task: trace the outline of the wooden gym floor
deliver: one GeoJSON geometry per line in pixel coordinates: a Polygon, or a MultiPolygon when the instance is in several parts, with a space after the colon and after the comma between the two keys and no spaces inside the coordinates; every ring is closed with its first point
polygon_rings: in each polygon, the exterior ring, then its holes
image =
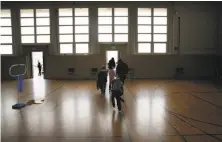
{"type": "Polygon", "coordinates": [[[124,111],[121,113],[113,109],[111,105],[109,92],[107,91],[105,97],[101,96],[99,92],[96,88],[95,81],[63,81],[36,79],[34,80],[25,80],[23,93],[21,95],[20,100],[25,103],[33,99],[38,100],[44,99],[43,104],[31,104],[20,110],[14,110],[10,107],[16,103],[17,98],[16,96],[17,92],[16,81],[2,82],[1,99],[1,130],[2,142],[104,142],[175,142],[217,142],[222,141],[222,87],[215,86],[211,83],[206,81],[189,81],[167,80],[127,80],[125,86],[125,91],[124,95],[125,103],[123,107],[124,111]]]}

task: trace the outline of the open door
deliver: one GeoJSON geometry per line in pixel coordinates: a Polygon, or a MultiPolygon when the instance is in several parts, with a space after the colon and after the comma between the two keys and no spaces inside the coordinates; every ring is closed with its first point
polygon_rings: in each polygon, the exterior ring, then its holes
{"type": "Polygon", "coordinates": [[[26,57],[27,73],[27,77],[29,78],[33,78],[37,77],[38,78],[45,78],[45,73],[47,69],[45,61],[46,57],[46,55],[47,57],[49,52],[48,50],[48,46],[46,45],[37,45],[29,46],[31,45],[26,45],[22,47],[23,51],[23,55],[26,57]],[[38,69],[37,64],[39,60],[42,66],[41,70],[42,74],[41,76],[38,76],[38,69]]]}
{"type": "Polygon", "coordinates": [[[43,74],[43,51],[32,51],[32,70],[33,78],[41,77],[43,74]],[[41,69],[40,73],[39,71],[38,62],[39,64],[40,63],[41,69]]]}
{"type": "Polygon", "coordinates": [[[116,63],[119,59],[119,51],[117,50],[107,50],[106,53],[106,64],[108,67],[108,63],[111,58],[115,58],[114,59],[116,63]]]}

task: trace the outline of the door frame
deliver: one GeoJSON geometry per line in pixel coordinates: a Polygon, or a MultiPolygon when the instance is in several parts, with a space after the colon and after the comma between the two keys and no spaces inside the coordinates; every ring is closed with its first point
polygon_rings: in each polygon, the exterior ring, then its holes
{"type": "MultiPolygon", "coordinates": [[[[105,60],[107,60],[107,52],[110,51],[117,51],[118,55],[117,54],[118,57],[118,61],[120,59],[120,51],[116,49],[110,49],[112,50],[108,49],[106,50],[105,51],[105,60]]],[[[104,61],[106,62],[106,67],[109,61],[104,61]]],[[[117,61],[115,61],[115,63],[119,62],[117,61]]]]}
{"type": "MultiPolygon", "coordinates": [[[[32,53],[35,52],[42,52],[42,61],[43,59],[42,66],[43,66],[42,70],[43,71],[44,71],[43,68],[44,70],[44,65],[43,65],[44,61],[43,56],[43,51],[31,51],[31,60],[32,61],[31,64],[31,68],[32,74],[31,72],[32,78],[34,78],[34,74],[33,76],[34,70],[34,65],[32,64],[33,60],[33,55],[32,57],[33,54],[32,53]]],[[[43,76],[44,78],[44,74],[43,72],[43,76]]]]}
{"type": "Polygon", "coordinates": [[[43,77],[45,80],[45,74],[47,70],[46,61],[46,57],[47,57],[49,53],[49,49],[48,45],[23,45],[22,48],[22,52],[24,56],[28,56],[29,60],[30,58],[28,65],[29,67],[27,69],[28,72],[30,72],[28,76],[26,77],[31,78],[33,78],[33,73],[32,58],[32,52],[33,52],[37,51],[35,52],[42,51],[43,53],[43,66],[44,70],[43,77]]]}

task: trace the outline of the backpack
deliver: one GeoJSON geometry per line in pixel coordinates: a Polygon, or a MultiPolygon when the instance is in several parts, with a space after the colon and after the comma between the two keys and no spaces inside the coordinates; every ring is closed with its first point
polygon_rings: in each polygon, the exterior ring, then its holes
{"type": "Polygon", "coordinates": [[[122,69],[123,73],[124,74],[128,74],[128,65],[125,63],[123,63],[123,71],[122,69]]]}
{"type": "Polygon", "coordinates": [[[112,82],[112,90],[116,90],[117,92],[117,90],[123,92],[123,85],[120,79],[114,79],[112,82]]]}

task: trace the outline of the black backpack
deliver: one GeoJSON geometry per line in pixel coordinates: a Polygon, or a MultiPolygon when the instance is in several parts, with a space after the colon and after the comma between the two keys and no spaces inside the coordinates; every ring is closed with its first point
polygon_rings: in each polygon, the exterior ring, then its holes
{"type": "Polygon", "coordinates": [[[123,72],[124,74],[128,74],[128,65],[125,63],[123,63],[123,72]]]}

